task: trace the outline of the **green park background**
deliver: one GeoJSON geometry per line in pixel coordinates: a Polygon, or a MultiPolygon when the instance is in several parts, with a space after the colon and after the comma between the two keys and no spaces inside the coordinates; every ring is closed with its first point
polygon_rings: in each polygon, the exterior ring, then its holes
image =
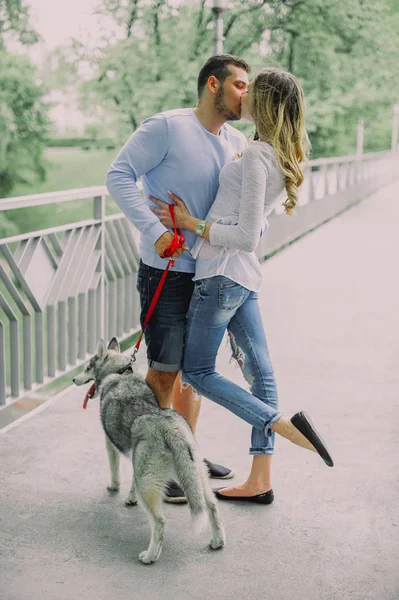
{"type": "MultiPolygon", "coordinates": [[[[39,39],[32,25],[28,1],[10,0],[0,7],[0,198],[90,186],[103,184],[105,173],[118,150],[144,118],[162,110],[196,105],[196,76],[201,65],[213,53],[215,32],[213,11],[205,0],[178,3],[165,0],[99,0],[97,12],[116,27],[113,31],[102,30],[95,45],[75,40],[48,53],[39,67],[29,61],[29,51],[39,39]],[[45,96],[50,90],[72,90],[77,93],[82,111],[99,118],[87,127],[81,140],[73,130],[61,138],[49,119],[45,96]],[[19,46],[19,52],[11,51],[10,40],[19,46]]],[[[266,65],[280,66],[294,73],[304,85],[307,108],[307,125],[312,145],[311,158],[355,154],[358,118],[365,121],[364,152],[390,150],[393,113],[392,105],[399,102],[399,0],[268,0],[230,0],[224,13],[224,52],[242,56],[251,64],[253,73],[266,65]]],[[[0,212],[0,238],[91,217],[91,202],[73,202],[65,204],[0,212]]],[[[238,123],[237,127],[250,136],[253,132],[250,124],[238,123]]],[[[117,208],[109,198],[108,212],[117,208]]]]}

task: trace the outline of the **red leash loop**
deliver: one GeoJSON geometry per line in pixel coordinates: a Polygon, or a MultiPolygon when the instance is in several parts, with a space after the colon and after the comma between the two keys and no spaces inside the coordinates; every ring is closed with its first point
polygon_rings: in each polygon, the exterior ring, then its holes
{"type": "MultiPolygon", "coordinates": [[[[163,254],[163,258],[168,258],[172,256],[176,250],[182,247],[185,243],[185,239],[180,230],[176,226],[174,211],[175,207],[173,204],[169,204],[169,211],[172,219],[174,230],[174,236],[172,241],[170,245],[164,250],[163,254]]],[[[174,267],[174,264],[170,265],[174,267]]]]}
{"type": "MultiPolygon", "coordinates": [[[[152,315],[159,298],[161,292],[169,270],[169,268],[174,266],[174,259],[170,258],[167,266],[158,285],[146,316],[141,333],[133,351],[132,358],[133,363],[135,360],[135,356],[138,350],[146,327],[152,315]]],[[[173,224],[174,232],[174,236],[170,245],[166,247],[163,253],[163,258],[168,258],[172,256],[177,249],[182,248],[185,242],[185,238],[181,232],[176,226],[174,211],[175,206],[173,204],[169,204],[169,209],[173,224]]]]}

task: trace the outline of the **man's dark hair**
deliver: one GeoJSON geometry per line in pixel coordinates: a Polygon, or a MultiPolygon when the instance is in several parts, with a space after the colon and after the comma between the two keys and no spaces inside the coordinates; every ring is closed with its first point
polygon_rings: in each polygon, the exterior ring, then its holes
{"type": "Polygon", "coordinates": [[[245,70],[248,74],[250,71],[250,66],[242,59],[236,56],[226,54],[224,55],[217,55],[210,57],[200,70],[197,83],[198,97],[200,97],[207,82],[209,77],[213,75],[215,77],[223,84],[224,80],[233,73],[229,70],[229,64],[245,70]]]}

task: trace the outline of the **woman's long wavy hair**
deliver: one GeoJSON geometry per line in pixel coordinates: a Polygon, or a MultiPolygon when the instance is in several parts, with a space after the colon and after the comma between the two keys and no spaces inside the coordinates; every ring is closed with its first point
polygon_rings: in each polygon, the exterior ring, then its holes
{"type": "Polygon", "coordinates": [[[287,214],[293,214],[298,197],[297,191],[304,178],[301,166],[307,159],[310,148],[310,144],[305,127],[303,90],[300,84],[293,75],[281,69],[273,68],[265,68],[258,73],[251,82],[252,102],[251,113],[255,122],[256,130],[255,138],[269,143],[276,150],[279,166],[285,178],[285,186],[288,197],[283,204],[287,214]]]}

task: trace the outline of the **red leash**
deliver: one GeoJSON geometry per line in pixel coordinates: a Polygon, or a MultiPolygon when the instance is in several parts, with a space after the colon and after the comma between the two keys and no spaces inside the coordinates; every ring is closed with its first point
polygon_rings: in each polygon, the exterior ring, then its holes
{"type": "MultiPolygon", "coordinates": [[[[166,247],[163,253],[163,258],[169,258],[168,264],[157,287],[144,322],[142,330],[132,353],[130,363],[119,372],[121,373],[130,368],[131,368],[136,359],[136,355],[139,349],[144,332],[151,318],[165,282],[169,268],[174,266],[174,259],[170,258],[178,248],[182,248],[185,242],[185,238],[181,232],[176,226],[174,211],[175,205],[169,203],[169,209],[173,224],[174,232],[174,236],[170,245],[166,247]]],[[[86,409],[89,399],[95,394],[95,382],[89,389],[84,399],[83,408],[86,409]]]]}
{"type": "MultiPolygon", "coordinates": [[[[152,315],[159,298],[161,292],[166,279],[169,268],[174,266],[174,259],[170,258],[168,264],[158,285],[146,316],[140,336],[134,348],[131,362],[135,362],[135,356],[139,348],[145,330],[152,315]]],[[[176,226],[174,211],[175,206],[173,204],[169,204],[169,209],[173,224],[174,230],[174,236],[170,245],[163,251],[163,258],[168,258],[173,255],[175,251],[183,246],[185,242],[185,238],[181,232],[176,226]]]]}
{"type": "Polygon", "coordinates": [[[85,396],[83,404],[83,409],[86,409],[89,399],[92,398],[95,392],[95,383],[93,383],[91,387],[89,389],[85,396]]]}

